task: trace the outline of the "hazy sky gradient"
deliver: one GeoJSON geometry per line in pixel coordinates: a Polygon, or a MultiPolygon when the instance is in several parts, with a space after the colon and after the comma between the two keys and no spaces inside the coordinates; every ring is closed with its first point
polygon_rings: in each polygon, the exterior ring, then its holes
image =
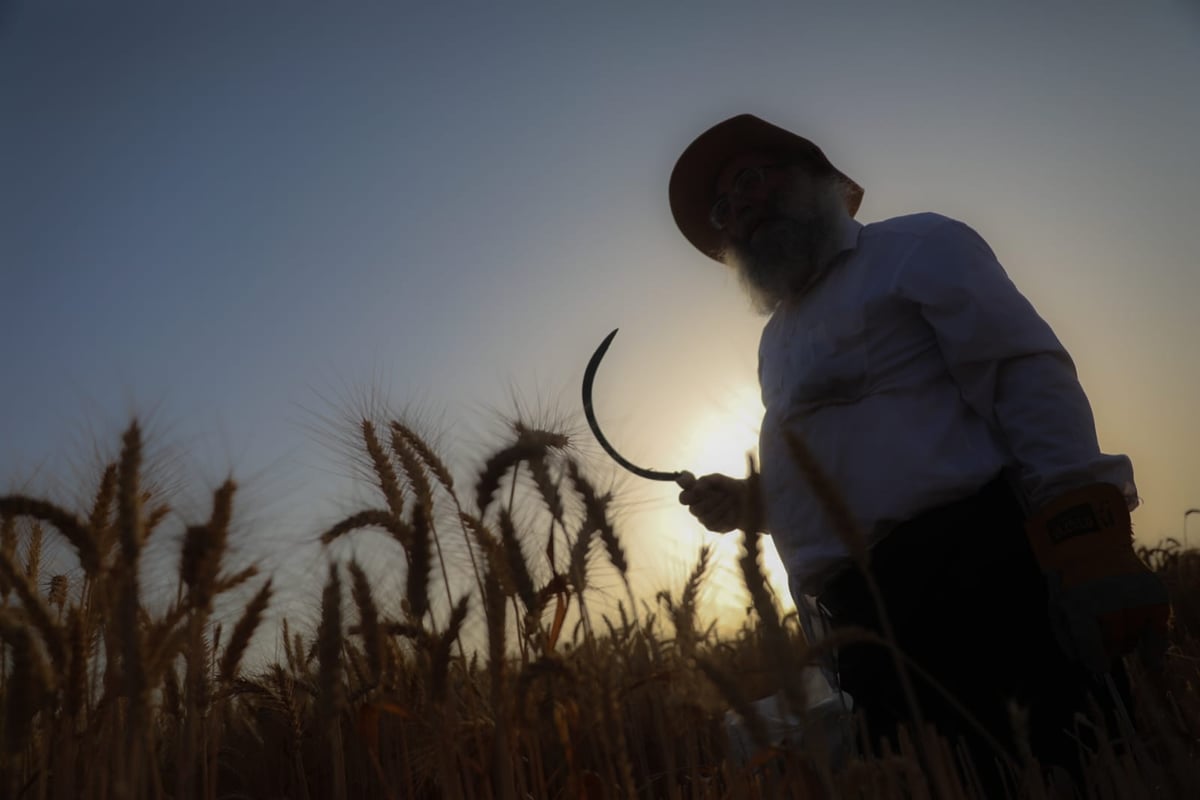
{"type": "MultiPolygon", "coordinates": [[[[452,429],[468,422],[465,450],[481,452],[492,407],[507,410],[514,389],[530,403],[576,414],[583,363],[609,329],[622,328],[598,380],[596,403],[609,434],[630,457],[664,469],[740,468],[742,450],[755,445],[755,355],[760,322],[725,271],[693,252],[672,225],[665,186],[676,155],[702,129],[731,114],[750,111],[816,139],[841,169],[867,188],[860,221],[932,209],[975,226],[1073,354],[1096,411],[1103,449],[1132,456],[1145,504],[1133,519],[1143,542],[1179,535],[1184,509],[1200,504],[1200,323],[1198,319],[1200,14],[1193,3],[585,3],[366,4],[358,10],[277,3],[16,4],[0,17],[0,350],[7,380],[0,396],[0,488],[60,482],[90,436],[113,443],[130,413],[149,414],[193,475],[213,486],[232,468],[261,501],[248,549],[274,552],[311,536],[329,519],[343,465],[310,428],[371,389],[452,429]]],[[[680,576],[700,535],[675,505],[672,486],[631,482],[624,519],[636,556],[648,561],[663,546],[680,576]]]]}

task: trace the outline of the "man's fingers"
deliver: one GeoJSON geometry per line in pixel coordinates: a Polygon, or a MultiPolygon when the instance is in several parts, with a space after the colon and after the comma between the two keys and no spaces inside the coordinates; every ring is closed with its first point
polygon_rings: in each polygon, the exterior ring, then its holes
{"type": "Polygon", "coordinates": [[[720,486],[706,477],[698,479],[680,493],[679,500],[682,504],[690,506],[696,503],[701,502],[721,492],[720,486]]]}
{"type": "Polygon", "coordinates": [[[730,497],[723,495],[713,495],[701,499],[692,506],[692,511],[698,516],[705,517],[709,517],[728,512],[729,509],[736,508],[736,503],[730,501],[730,497]]]}
{"type": "Polygon", "coordinates": [[[690,508],[691,513],[707,528],[714,531],[723,532],[736,527],[738,519],[738,508],[736,502],[730,502],[727,497],[718,497],[709,502],[698,503],[690,508]]]}
{"type": "MultiPolygon", "coordinates": [[[[719,474],[710,474],[690,482],[679,495],[680,503],[688,506],[689,510],[707,529],[717,532],[726,532],[738,527],[741,513],[741,495],[742,481],[719,474]]],[[[687,482],[682,476],[678,483],[683,487],[687,482]]]]}

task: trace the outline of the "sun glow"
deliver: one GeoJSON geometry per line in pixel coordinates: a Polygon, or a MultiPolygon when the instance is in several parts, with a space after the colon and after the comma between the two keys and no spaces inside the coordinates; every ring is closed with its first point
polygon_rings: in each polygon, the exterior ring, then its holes
{"type": "Polygon", "coordinates": [[[691,436],[684,446],[684,457],[690,471],[697,475],[718,472],[738,477],[747,473],[747,456],[751,455],[757,460],[757,436],[763,410],[755,387],[741,386],[736,388],[723,397],[719,405],[700,413],[693,427],[691,436]]]}
{"type": "MultiPolygon", "coordinates": [[[[684,445],[681,462],[697,476],[717,472],[736,477],[744,477],[748,471],[748,457],[758,458],[758,433],[763,411],[757,386],[743,385],[734,388],[723,396],[722,401],[697,416],[692,435],[684,445]]],[[[741,554],[741,536],[737,534],[718,534],[707,531],[681,508],[700,541],[707,543],[713,548],[716,559],[734,569],[741,554]]],[[[767,537],[763,543],[763,568],[767,578],[785,610],[791,610],[794,606],[787,588],[786,574],[771,539],[767,537]]],[[[720,610],[732,625],[738,625],[745,609],[732,602],[720,610]]]]}

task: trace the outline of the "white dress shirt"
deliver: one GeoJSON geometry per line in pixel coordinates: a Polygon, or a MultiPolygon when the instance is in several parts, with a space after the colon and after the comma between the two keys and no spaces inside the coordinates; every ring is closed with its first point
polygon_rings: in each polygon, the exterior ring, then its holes
{"type": "Polygon", "coordinates": [[[782,433],[786,429],[800,436],[845,498],[868,542],[878,542],[893,526],[934,508],[970,496],[1005,468],[1017,481],[1026,503],[1035,508],[1063,491],[1097,481],[1121,487],[1132,509],[1137,502],[1130,459],[1100,453],[1092,412],[1069,356],[1048,325],[1014,286],[983,239],[966,225],[928,212],[865,225],[849,220],[842,251],[825,277],[808,292],[777,309],[764,328],[759,349],[759,374],[765,413],[760,435],[761,481],[766,507],[766,526],[787,569],[793,594],[815,594],[847,561],[848,553],[793,459],[782,433]]]}

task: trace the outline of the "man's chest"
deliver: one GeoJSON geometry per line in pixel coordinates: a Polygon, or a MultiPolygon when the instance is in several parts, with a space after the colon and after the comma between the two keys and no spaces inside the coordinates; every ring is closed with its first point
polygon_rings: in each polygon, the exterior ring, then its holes
{"type": "Polygon", "coordinates": [[[923,317],[919,306],[900,296],[885,280],[879,280],[865,270],[847,269],[835,274],[801,303],[779,309],[764,328],[759,353],[759,374],[765,408],[793,413],[810,413],[824,407],[852,405],[870,395],[909,391],[933,381],[949,379],[932,329],[923,317]]]}

